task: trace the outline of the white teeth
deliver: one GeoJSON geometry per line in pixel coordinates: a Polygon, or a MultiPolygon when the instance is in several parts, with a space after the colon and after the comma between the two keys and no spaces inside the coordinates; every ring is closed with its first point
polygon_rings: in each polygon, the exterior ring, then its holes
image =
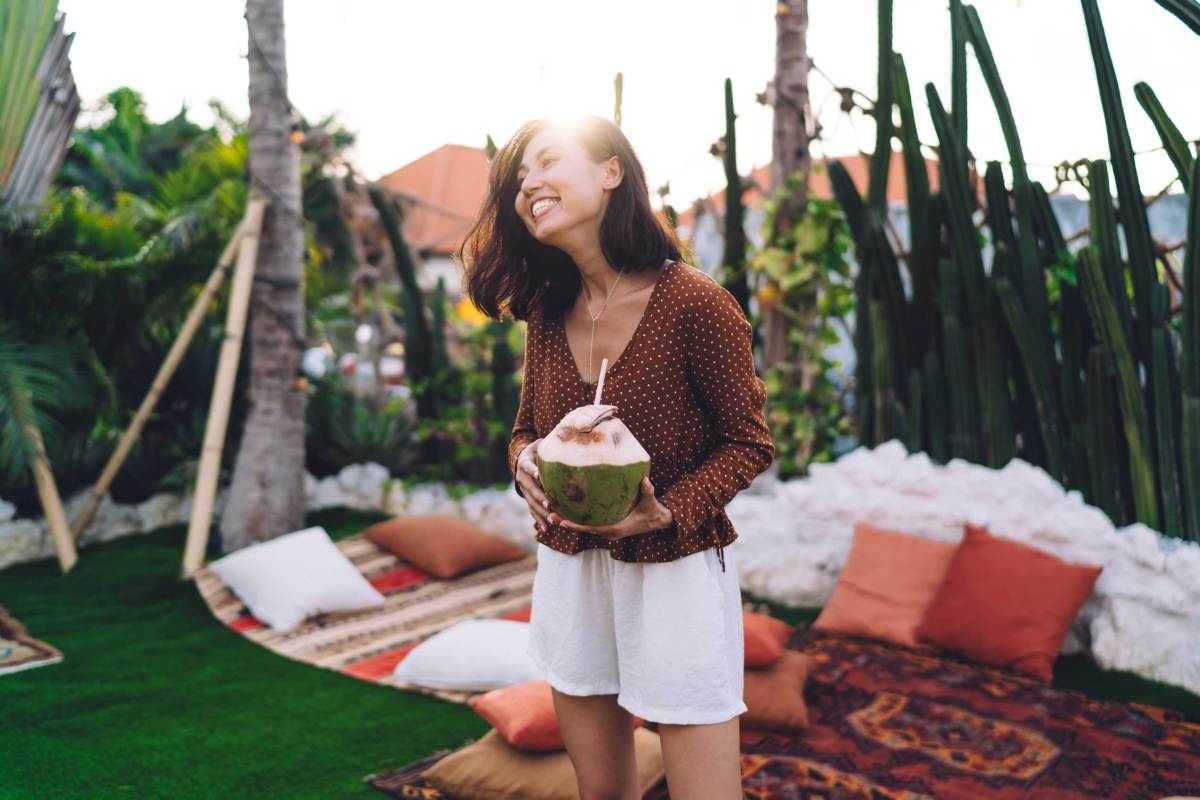
{"type": "Polygon", "coordinates": [[[539,216],[542,211],[559,202],[557,199],[543,199],[534,204],[531,209],[531,213],[535,219],[539,216]]]}

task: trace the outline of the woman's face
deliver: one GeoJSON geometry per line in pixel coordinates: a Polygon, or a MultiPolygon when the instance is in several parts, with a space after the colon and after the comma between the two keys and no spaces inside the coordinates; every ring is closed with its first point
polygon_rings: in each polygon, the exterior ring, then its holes
{"type": "Polygon", "coordinates": [[[538,133],[527,143],[517,175],[518,189],[515,201],[516,211],[532,235],[541,243],[558,247],[568,252],[587,246],[589,242],[598,241],[600,224],[609,198],[609,192],[621,182],[620,160],[616,155],[597,164],[567,130],[547,129],[538,133]]]}

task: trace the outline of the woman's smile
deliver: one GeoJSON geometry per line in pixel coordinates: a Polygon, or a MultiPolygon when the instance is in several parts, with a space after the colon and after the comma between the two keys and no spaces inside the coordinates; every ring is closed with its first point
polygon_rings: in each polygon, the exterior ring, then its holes
{"type": "Polygon", "coordinates": [[[538,201],[531,207],[531,214],[534,220],[538,221],[553,208],[558,205],[560,201],[556,198],[548,198],[538,201]]]}

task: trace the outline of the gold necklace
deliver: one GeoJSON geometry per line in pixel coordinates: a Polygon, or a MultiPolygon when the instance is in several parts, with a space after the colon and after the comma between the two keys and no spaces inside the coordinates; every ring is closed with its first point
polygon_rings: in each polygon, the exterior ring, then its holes
{"type": "Polygon", "coordinates": [[[594,340],[595,326],[596,322],[606,309],[609,301],[624,273],[619,271],[618,277],[609,291],[600,312],[596,315],[592,317],[590,306],[590,293],[585,282],[583,288],[585,295],[585,303],[587,307],[587,313],[592,322],[589,349],[588,370],[591,375],[593,359],[592,355],[594,340]]]}

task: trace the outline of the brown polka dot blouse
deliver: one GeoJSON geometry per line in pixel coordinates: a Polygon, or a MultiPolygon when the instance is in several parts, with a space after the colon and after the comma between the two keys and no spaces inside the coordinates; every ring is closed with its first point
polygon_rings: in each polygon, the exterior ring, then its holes
{"type": "MultiPolygon", "coordinates": [[[[678,261],[669,264],[656,282],[643,315],[624,351],[607,369],[602,403],[618,406],[618,416],[651,456],[650,479],[659,500],[672,511],[674,521],[668,527],[614,540],[553,525],[536,535],[537,541],[566,554],[606,546],[614,559],[633,562],[666,562],[715,546],[724,571],[723,547],[739,538],[723,507],[773,462],[775,446],[765,418],[766,387],[755,371],[752,352],[752,327],[732,293],[701,271],[678,261]]],[[[596,383],[584,383],[569,349],[563,322],[546,322],[535,308],[527,319],[523,383],[508,456],[510,472],[515,478],[517,455],[531,441],[548,436],[567,412],[594,401],[596,383]]]]}

